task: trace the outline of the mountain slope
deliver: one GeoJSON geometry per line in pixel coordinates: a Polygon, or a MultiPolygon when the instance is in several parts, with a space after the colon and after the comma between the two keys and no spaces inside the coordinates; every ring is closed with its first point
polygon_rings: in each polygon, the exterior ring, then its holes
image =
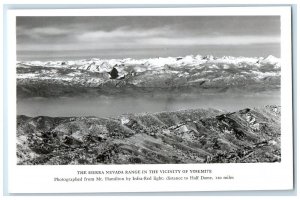
{"type": "Polygon", "coordinates": [[[280,141],[280,106],[267,106],[262,108],[246,109],[230,113],[213,109],[202,109],[171,112],[135,114],[122,115],[116,118],[76,117],[36,117],[32,118],[24,116],[17,116],[17,150],[18,164],[35,165],[45,164],[49,165],[78,164],[128,164],[205,163],[218,163],[235,162],[242,163],[265,162],[280,162],[281,158],[280,141]]]}

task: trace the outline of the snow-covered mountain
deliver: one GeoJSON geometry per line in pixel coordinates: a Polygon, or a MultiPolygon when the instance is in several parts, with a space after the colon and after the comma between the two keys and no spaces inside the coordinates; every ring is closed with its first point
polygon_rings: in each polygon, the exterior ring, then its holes
{"type": "Polygon", "coordinates": [[[91,59],[68,61],[49,61],[45,62],[37,61],[17,61],[17,73],[18,93],[27,96],[48,96],[47,92],[53,91],[59,96],[68,93],[74,93],[80,87],[82,91],[91,88],[105,92],[112,92],[109,90],[118,90],[126,88],[176,88],[180,87],[209,88],[240,87],[238,88],[264,87],[264,90],[280,87],[280,81],[281,69],[280,59],[270,55],[266,58],[260,57],[235,57],[227,56],[221,57],[194,55],[190,55],[183,57],[175,57],[140,59],[133,59],[129,58],[123,59],[112,59],[108,60],[95,58],[91,59]],[[109,73],[114,68],[118,70],[117,79],[112,79],[109,73]]]}
{"type": "Polygon", "coordinates": [[[190,66],[197,66],[203,64],[221,64],[219,63],[226,64],[242,65],[245,64],[259,66],[266,64],[271,64],[280,67],[280,59],[275,57],[271,55],[265,58],[261,57],[234,57],[230,56],[218,57],[214,57],[211,55],[204,56],[198,55],[196,56],[190,55],[183,57],[163,57],[144,59],[134,59],[130,58],[122,59],[96,59],[98,58],[80,60],[70,61],[48,61],[44,62],[40,61],[31,61],[17,62],[17,67],[33,66],[54,67],[62,67],[76,69],[80,69],[97,72],[106,72],[111,70],[115,66],[118,70],[123,71],[127,68],[131,66],[135,66],[135,70],[138,72],[149,70],[163,70],[166,65],[175,67],[190,66]]]}

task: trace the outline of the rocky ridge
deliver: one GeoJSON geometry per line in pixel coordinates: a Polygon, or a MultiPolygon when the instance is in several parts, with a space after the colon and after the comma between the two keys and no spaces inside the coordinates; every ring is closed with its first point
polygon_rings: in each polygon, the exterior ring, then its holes
{"type": "Polygon", "coordinates": [[[79,117],[50,117],[40,116],[31,118],[23,115],[17,117],[17,156],[19,165],[58,165],[111,164],[152,164],[183,163],[245,163],[268,162],[281,162],[280,140],[281,136],[280,121],[281,110],[279,106],[267,106],[261,108],[245,109],[230,113],[214,109],[202,109],[171,112],[132,114],[125,114],[115,118],[79,117]]]}

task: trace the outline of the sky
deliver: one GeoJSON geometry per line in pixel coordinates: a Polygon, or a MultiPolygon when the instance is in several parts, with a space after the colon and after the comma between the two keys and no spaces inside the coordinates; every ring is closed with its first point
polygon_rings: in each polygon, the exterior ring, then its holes
{"type": "Polygon", "coordinates": [[[80,59],[96,57],[99,58],[139,58],[196,55],[233,56],[248,56],[265,57],[269,55],[280,57],[280,16],[100,16],[90,17],[86,16],[70,17],[66,16],[60,17],[17,17],[17,60],[61,60],[80,59]]]}

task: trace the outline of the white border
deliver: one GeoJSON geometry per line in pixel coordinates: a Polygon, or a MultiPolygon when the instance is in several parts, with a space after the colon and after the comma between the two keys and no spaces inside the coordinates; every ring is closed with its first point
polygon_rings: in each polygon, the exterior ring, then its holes
{"type": "Polygon", "coordinates": [[[130,8],[102,9],[32,9],[8,10],[9,14],[16,16],[232,16],[236,15],[245,16],[254,16],[258,15],[263,16],[278,15],[290,13],[290,7],[204,7],[200,8],[130,8]]]}
{"type": "Polygon", "coordinates": [[[8,10],[8,45],[10,48],[8,51],[8,68],[8,83],[9,89],[7,94],[9,98],[8,105],[8,115],[9,159],[8,188],[10,193],[70,193],[87,192],[91,193],[96,192],[132,192],[167,191],[217,191],[240,190],[289,190],[293,188],[293,157],[292,124],[292,99],[291,66],[291,18],[290,7],[220,7],[210,8],[155,8],[151,9],[147,8],[131,9],[78,9],[66,10],[62,9],[52,10],[48,9],[38,10],[8,10]],[[188,164],[146,165],[116,165],[60,166],[20,166],[16,165],[16,72],[15,64],[16,58],[16,16],[124,16],[187,16],[200,15],[211,16],[244,15],[250,16],[261,15],[281,15],[281,47],[282,69],[281,90],[282,118],[281,128],[282,130],[282,163],[225,164],[188,164]],[[193,181],[177,182],[172,181],[126,182],[106,182],[58,183],[53,182],[53,177],[71,177],[75,176],[77,170],[108,170],[149,169],[212,169],[214,176],[227,174],[235,176],[234,181],[227,181],[197,182],[193,181]]]}

